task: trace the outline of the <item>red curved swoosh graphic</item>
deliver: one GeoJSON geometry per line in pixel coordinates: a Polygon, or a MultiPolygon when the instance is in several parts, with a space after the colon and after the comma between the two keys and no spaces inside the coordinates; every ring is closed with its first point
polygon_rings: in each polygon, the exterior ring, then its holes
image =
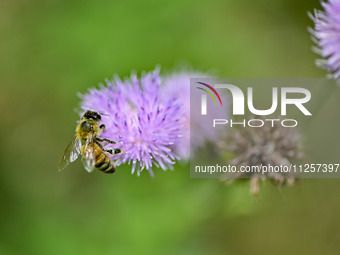
{"type": "Polygon", "coordinates": [[[220,97],[216,90],[211,86],[205,83],[200,82],[196,82],[207,87],[213,91],[218,98],[220,102],[220,103],[222,107],[222,102],[220,97]]]}

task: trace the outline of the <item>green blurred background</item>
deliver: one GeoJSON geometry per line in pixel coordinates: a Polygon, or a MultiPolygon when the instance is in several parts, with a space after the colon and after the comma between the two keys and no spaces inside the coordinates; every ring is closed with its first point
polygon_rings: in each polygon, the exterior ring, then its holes
{"type": "Polygon", "coordinates": [[[166,2],[156,1],[81,1],[51,0],[15,1],[1,0],[0,5],[0,107],[1,114],[0,159],[0,254],[214,254],[339,254],[340,246],[339,200],[337,194],[340,190],[340,180],[305,180],[295,187],[285,188],[280,192],[269,183],[262,184],[260,197],[254,200],[249,194],[249,183],[244,182],[226,185],[216,180],[189,179],[189,164],[177,164],[174,171],[155,170],[156,177],[152,179],[146,171],[139,177],[130,174],[130,166],[119,167],[114,177],[97,172],[87,175],[79,161],[60,174],[56,168],[61,155],[72,136],[78,117],[74,110],[79,103],[76,93],[84,91],[116,73],[124,77],[132,71],[150,70],[159,64],[164,72],[186,66],[205,71],[212,71],[221,77],[322,77],[326,74],[313,66],[316,55],[311,52],[312,43],[306,28],[313,25],[306,12],[320,7],[319,0],[257,0],[210,1],[176,0],[166,2]]]}

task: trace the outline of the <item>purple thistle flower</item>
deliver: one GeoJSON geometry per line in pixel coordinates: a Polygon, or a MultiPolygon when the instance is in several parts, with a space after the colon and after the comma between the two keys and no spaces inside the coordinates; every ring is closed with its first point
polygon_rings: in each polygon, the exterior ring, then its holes
{"type": "Polygon", "coordinates": [[[106,86],[100,85],[100,89],[90,89],[88,93],[80,96],[82,100],[81,107],[84,111],[89,109],[97,111],[103,114],[102,121],[106,128],[102,136],[110,139],[114,141],[121,141],[121,149],[125,151],[125,154],[120,155],[116,163],[118,165],[128,162],[130,165],[132,162],[132,174],[137,170],[137,176],[142,170],[147,169],[152,176],[152,166],[160,167],[164,170],[169,168],[173,170],[173,165],[178,157],[170,147],[178,143],[182,136],[183,130],[183,121],[184,111],[182,105],[173,94],[164,94],[160,86],[161,82],[159,75],[159,69],[149,73],[144,73],[139,80],[135,74],[129,80],[121,81],[118,76],[111,82],[106,80],[106,86]]]}
{"type": "Polygon", "coordinates": [[[315,10],[314,16],[310,15],[315,24],[315,29],[311,32],[315,39],[317,45],[316,52],[320,54],[324,59],[316,62],[317,66],[328,71],[336,79],[340,79],[340,0],[329,0],[329,3],[322,3],[324,11],[315,10]]]}

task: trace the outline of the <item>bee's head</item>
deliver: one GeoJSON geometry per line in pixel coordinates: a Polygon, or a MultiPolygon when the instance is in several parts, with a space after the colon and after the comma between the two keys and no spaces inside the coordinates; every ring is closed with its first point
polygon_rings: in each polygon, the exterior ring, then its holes
{"type": "Polygon", "coordinates": [[[94,111],[92,111],[88,110],[88,112],[87,110],[83,116],[83,118],[88,120],[92,120],[96,122],[100,122],[101,121],[101,117],[100,114],[94,111]]]}

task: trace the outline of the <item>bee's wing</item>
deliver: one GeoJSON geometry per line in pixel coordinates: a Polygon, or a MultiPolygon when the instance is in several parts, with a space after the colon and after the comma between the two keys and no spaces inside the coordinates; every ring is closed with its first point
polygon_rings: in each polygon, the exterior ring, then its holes
{"type": "Polygon", "coordinates": [[[78,157],[81,151],[81,142],[79,138],[75,135],[74,137],[67,147],[59,163],[58,168],[59,171],[63,170],[69,163],[75,161],[78,157]]]}
{"type": "Polygon", "coordinates": [[[95,158],[94,143],[95,138],[93,133],[89,133],[87,140],[85,144],[84,149],[82,161],[86,170],[89,172],[92,172],[95,168],[95,158]]]}

